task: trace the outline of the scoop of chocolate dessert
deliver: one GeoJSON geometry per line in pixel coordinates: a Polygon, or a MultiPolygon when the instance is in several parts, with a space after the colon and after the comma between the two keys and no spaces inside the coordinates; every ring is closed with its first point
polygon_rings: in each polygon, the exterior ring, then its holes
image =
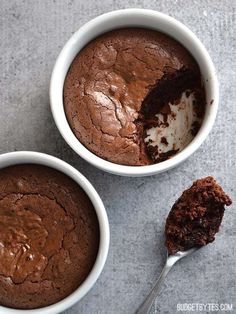
{"type": "Polygon", "coordinates": [[[185,190],[179,199],[174,204],[167,218],[165,230],[166,244],[169,254],[174,254],[179,251],[184,251],[194,247],[200,247],[212,242],[215,240],[215,235],[219,230],[222,220],[224,214],[225,206],[229,206],[232,202],[230,198],[216,182],[214,178],[209,176],[198,180],[197,179],[189,189],[185,190]]]}

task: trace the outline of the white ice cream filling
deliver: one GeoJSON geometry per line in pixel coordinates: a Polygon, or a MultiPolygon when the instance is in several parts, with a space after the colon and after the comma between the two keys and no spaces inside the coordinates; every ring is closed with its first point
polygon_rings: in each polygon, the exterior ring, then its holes
{"type": "Polygon", "coordinates": [[[148,146],[152,146],[157,147],[157,155],[167,152],[171,150],[178,150],[178,153],[185,148],[192,140],[194,136],[192,131],[192,126],[195,121],[200,123],[200,119],[197,116],[194,110],[194,104],[195,99],[194,92],[187,96],[186,90],[181,96],[179,104],[173,104],[169,103],[171,113],[167,115],[167,119],[168,127],[165,123],[163,114],[159,113],[156,116],[160,122],[160,126],[152,127],[146,131],[147,135],[144,141],[148,146]],[[162,142],[162,138],[165,138],[168,144],[162,142]]]}

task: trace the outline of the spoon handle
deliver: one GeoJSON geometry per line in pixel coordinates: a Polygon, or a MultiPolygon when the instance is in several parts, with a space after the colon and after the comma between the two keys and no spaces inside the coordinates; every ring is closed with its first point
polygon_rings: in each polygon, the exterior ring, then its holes
{"type": "Polygon", "coordinates": [[[136,312],[136,314],[148,314],[151,309],[154,302],[160,290],[162,283],[163,283],[166,276],[170,270],[172,266],[168,265],[167,261],[161,273],[154,286],[145,300],[140,307],[136,312]]]}
{"type": "Polygon", "coordinates": [[[166,276],[172,267],[182,256],[177,255],[173,255],[168,257],[161,273],[154,286],[149,294],[141,305],[139,309],[137,310],[135,314],[147,314],[149,313],[156,298],[160,290],[162,283],[163,283],[166,276]]]}

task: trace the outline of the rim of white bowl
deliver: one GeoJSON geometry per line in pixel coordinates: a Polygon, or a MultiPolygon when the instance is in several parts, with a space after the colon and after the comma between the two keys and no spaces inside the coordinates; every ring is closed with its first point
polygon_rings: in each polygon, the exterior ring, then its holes
{"type": "Polygon", "coordinates": [[[176,166],[185,160],[197,150],[207,137],[214,124],[218,108],[219,96],[219,88],[215,68],[211,59],[205,47],[193,32],[186,26],[177,20],[163,13],[152,10],[136,8],[112,11],[101,15],[91,20],[85,24],[76,31],[67,42],[61,51],[53,68],[50,85],[50,98],[51,110],[57,127],[64,139],[75,152],[85,160],[94,166],[102,170],[115,174],[126,176],[146,176],[156,174],[170,169],[176,166]],[[192,141],[180,152],[168,160],[156,164],[144,166],[129,166],[112,163],[99,157],[86,148],[75,136],[70,127],[65,114],[63,100],[63,92],[65,76],[74,58],[80,50],[76,50],[76,45],[80,40],[84,40],[88,34],[92,32],[97,33],[86,41],[87,43],[101,34],[110,30],[132,26],[155,29],[167,34],[183,44],[191,53],[199,65],[202,74],[206,92],[210,91],[207,103],[207,108],[202,125],[198,133],[192,141]],[[203,72],[208,73],[208,77],[203,76],[203,72]],[[146,19],[145,26],[142,19],[146,19]],[[142,20],[142,24],[137,22],[142,20]],[[106,29],[106,25],[110,25],[106,29]],[[150,23],[148,26],[147,21],[150,23]],[[129,22],[126,22],[128,18],[129,22]]]}
{"type": "Polygon", "coordinates": [[[20,164],[27,164],[27,163],[44,165],[55,169],[65,174],[70,177],[83,189],[90,199],[93,205],[98,218],[100,233],[100,242],[97,257],[93,267],[89,274],[82,284],[71,294],[57,303],[45,307],[34,309],[21,309],[9,308],[4,306],[0,306],[0,313],[9,314],[54,314],[59,313],[69,308],[83,298],[95,284],[102,271],[106,261],[108,253],[110,237],[109,226],[106,210],[100,197],[93,186],[82,174],[69,164],[53,156],[43,153],[28,151],[22,151],[18,152],[11,152],[0,155],[0,169],[10,166],[20,164]]]}

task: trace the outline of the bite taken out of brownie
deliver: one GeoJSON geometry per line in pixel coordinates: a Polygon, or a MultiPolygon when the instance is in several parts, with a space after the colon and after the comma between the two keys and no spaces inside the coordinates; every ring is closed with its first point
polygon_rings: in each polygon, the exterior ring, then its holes
{"type": "Polygon", "coordinates": [[[210,176],[195,181],[191,187],[183,192],[183,193],[173,206],[167,218],[165,230],[166,244],[169,254],[174,254],[179,251],[184,251],[194,247],[200,247],[208,244],[214,241],[215,235],[219,230],[222,220],[224,214],[225,206],[229,206],[232,202],[230,198],[216,182],[214,178],[210,176]]]}
{"type": "Polygon", "coordinates": [[[205,95],[205,90],[198,64],[186,48],[174,39],[165,34],[150,29],[134,28],[127,28],[112,31],[104,34],[93,40],[78,53],[71,65],[66,77],[64,87],[64,107],[68,122],[74,134],[85,147],[98,156],[111,162],[124,165],[139,166],[154,164],[166,160],[185,148],[189,144],[200,128],[203,118],[206,104],[205,95]],[[167,144],[160,140],[164,137],[167,139],[167,144]]]}

